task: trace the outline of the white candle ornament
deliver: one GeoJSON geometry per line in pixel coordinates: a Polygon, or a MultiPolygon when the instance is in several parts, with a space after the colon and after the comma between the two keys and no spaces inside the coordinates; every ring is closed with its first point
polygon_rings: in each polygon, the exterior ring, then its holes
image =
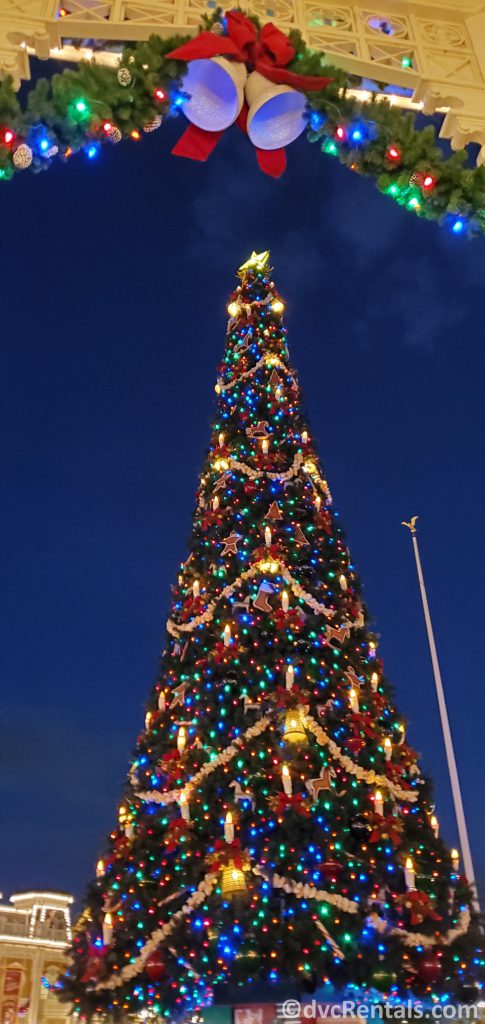
{"type": "Polygon", "coordinates": [[[352,688],[349,694],[349,701],[352,712],[357,713],[359,712],[359,702],[356,689],[352,688]]]}
{"type": "Polygon", "coordinates": [[[373,672],[371,676],[371,686],[373,691],[377,693],[379,681],[379,677],[377,672],[373,672]]]}
{"type": "Polygon", "coordinates": [[[269,450],[269,443],[267,439],[263,437],[262,442],[262,450],[263,454],[268,454],[269,450]]]}
{"type": "Polygon", "coordinates": [[[200,585],[199,580],[194,580],[193,583],[192,588],[193,596],[194,598],[198,598],[200,594],[200,585]]]}
{"type": "Polygon", "coordinates": [[[458,872],[460,863],[460,856],[458,850],[454,848],[451,851],[451,857],[453,869],[456,872],[458,872]]]}
{"type": "Polygon", "coordinates": [[[303,444],[306,445],[308,442],[308,433],[305,429],[302,433],[301,438],[303,444]]]}
{"type": "Polygon", "coordinates": [[[232,843],[234,839],[234,828],[232,814],[229,810],[226,815],[224,826],[224,838],[227,843],[232,843]]]}
{"type": "Polygon", "coordinates": [[[109,945],[113,933],[112,918],[110,913],[106,913],[104,917],[102,930],[103,932],[103,945],[109,945]]]}
{"type": "Polygon", "coordinates": [[[224,627],[223,636],[224,644],[227,648],[228,647],[231,641],[231,630],[229,625],[228,624],[224,627]]]}
{"type": "Polygon", "coordinates": [[[184,751],[186,744],[186,729],[182,725],[179,729],[177,737],[177,748],[180,754],[184,751]]]}
{"type": "Polygon", "coordinates": [[[438,838],[439,834],[439,823],[437,817],[433,814],[430,819],[430,824],[435,838],[438,838]]]}
{"type": "Polygon", "coordinates": [[[385,758],[387,762],[391,760],[392,756],[392,743],[389,737],[386,737],[384,741],[384,750],[385,758]]]}
{"type": "Polygon", "coordinates": [[[181,791],[179,799],[179,805],[182,818],[186,821],[190,821],[190,809],[188,800],[185,791],[181,791]]]}
{"type": "Polygon", "coordinates": [[[292,665],[288,665],[286,671],[286,686],[287,690],[291,690],[293,686],[294,682],[294,669],[292,665]]]}
{"type": "Polygon", "coordinates": [[[272,537],[271,530],[269,526],[266,526],[264,531],[265,543],[267,547],[271,547],[272,537]]]}
{"type": "Polygon", "coordinates": [[[219,507],[219,500],[218,496],[215,496],[212,501],[212,507],[213,511],[217,511],[219,507]]]}
{"type": "Polygon", "coordinates": [[[384,808],[383,799],[381,791],[377,790],[374,795],[374,810],[377,815],[383,816],[384,808]]]}
{"type": "Polygon", "coordinates": [[[285,763],[282,766],[282,779],[284,791],[287,797],[292,797],[292,782],[290,772],[288,767],[285,763]]]}
{"type": "Polygon", "coordinates": [[[339,581],[341,590],[345,592],[348,589],[347,580],[344,574],[340,574],[339,581]]]}
{"type": "Polygon", "coordinates": [[[406,860],[404,872],[405,878],[405,882],[407,890],[415,890],[415,883],[416,879],[413,862],[411,857],[408,857],[406,860]]]}
{"type": "Polygon", "coordinates": [[[282,593],[281,598],[281,603],[283,612],[288,612],[289,608],[289,597],[288,593],[285,589],[282,593]]]}
{"type": "Polygon", "coordinates": [[[160,711],[165,711],[166,705],[166,699],[165,694],[162,690],[159,695],[158,702],[158,707],[160,711]]]}

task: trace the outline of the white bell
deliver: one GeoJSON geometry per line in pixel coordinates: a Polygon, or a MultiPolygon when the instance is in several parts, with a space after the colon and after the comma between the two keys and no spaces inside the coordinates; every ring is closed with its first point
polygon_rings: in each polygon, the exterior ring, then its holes
{"type": "Polygon", "coordinates": [[[287,85],[279,85],[271,82],[258,72],[252,72],[248,77],[245,89],[246,98],[250,109],[247,120],[247,133],[254,146],[263,150],[272,150],[282,148],[294,141],[307,128],[307,120],[304,115],[306,107],[306,96],[287,85]]]}
{"type": "Polygon", "coordinates": [[[210,59],[197,59],[189,62],[187,73],[183,81],[183,91],[189,94],[190,98],[184,103],[183,110],[186,117],[193,124],[207,131],[221,131],[232,125],[240,113],[244,98],[243,90],[247,76],[245,64],[229,61],[223,57],[216,56],[210,59]]]}

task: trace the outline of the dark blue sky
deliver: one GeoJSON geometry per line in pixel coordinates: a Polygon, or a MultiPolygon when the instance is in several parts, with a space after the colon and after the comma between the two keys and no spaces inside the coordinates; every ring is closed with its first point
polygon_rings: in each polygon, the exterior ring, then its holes
{"type": "Polygon", "coordinates": [[[3,597],[1,651],[3,683],[0,884],[5,893],[32,886],[60,888],[80,894],[109,828],[130,751],[143,719],[142,705],[155,673],[171,584],[185,551],[199,469],[208,440],[215,372],[224,344],[226,298],[235,284],[234,271],[253,249],[271,248],[276,282],[286,298],[291,357],[300,374],[311,421],[382,642],[387,674],[395,681],[398,705],[411,721],[410,737],[437,782],[437,812],[449,842],[456,837],[436,702],[409,536],[399,522],[419,512],[420,540],[478,875],[485,881],[483,729],[485,717],[483,676],[484,482],[482,466],[485,302],[483,241],[472,243],[410,216],[302,139],[288,150],[289,169],[279,183],[259,173],[250,146],[234,128],[206,166],[171,158],[169,150],[183,127],[179,121],[137,144],[106,148],[96,162],[79,157],[36,177],[26,173],[1,189],[2,224],[0,242],[3,373],[1,385],[3,597]]]}

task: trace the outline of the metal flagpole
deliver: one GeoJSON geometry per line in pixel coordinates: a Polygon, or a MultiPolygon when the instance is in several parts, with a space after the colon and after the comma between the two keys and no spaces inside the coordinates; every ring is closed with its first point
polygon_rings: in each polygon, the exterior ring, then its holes
{"type": "Polygon", "coordinates": [[[453,797],[455,813],[465,872],[473,893],[473,906],[476,912],[480,914],[480,909],[475,881],[475,876],[463,804],[457,767],[443,685],[437,653],[418,547],[416,531],[416,521],[419,516],[413,516],[409,522],[402,522],[411,532],[421,595],[436,688],[447,761],[453,797]]]}

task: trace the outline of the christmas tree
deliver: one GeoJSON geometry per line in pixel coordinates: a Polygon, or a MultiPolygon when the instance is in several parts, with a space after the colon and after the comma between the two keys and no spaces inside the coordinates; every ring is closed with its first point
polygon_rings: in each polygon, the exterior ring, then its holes
{"type": "Polygon", "coordinates": [[[479,965],[470,889],[438,833],[429,783],[424,779],[394,701],[362,599],[361,589],[304,414],[296,375],[289,363],[282,301],[273,282],[268,253],[254,254],[239,270],[240,283],[230,298],[226,348],[216,387],[217,413],[197,496],[188,554],[175,584],[159,678],[152,691],[115,828],[97,868],[74,943],[72,964],[63,989],[82,1015],[132,1016],[147,1008],[161,1015],[187,1012],[212,1000],[248,1002],[258,981],[280,992],[283,982],[299,991],[347,991],[460,1000],[476,994],[479,965]]]}

